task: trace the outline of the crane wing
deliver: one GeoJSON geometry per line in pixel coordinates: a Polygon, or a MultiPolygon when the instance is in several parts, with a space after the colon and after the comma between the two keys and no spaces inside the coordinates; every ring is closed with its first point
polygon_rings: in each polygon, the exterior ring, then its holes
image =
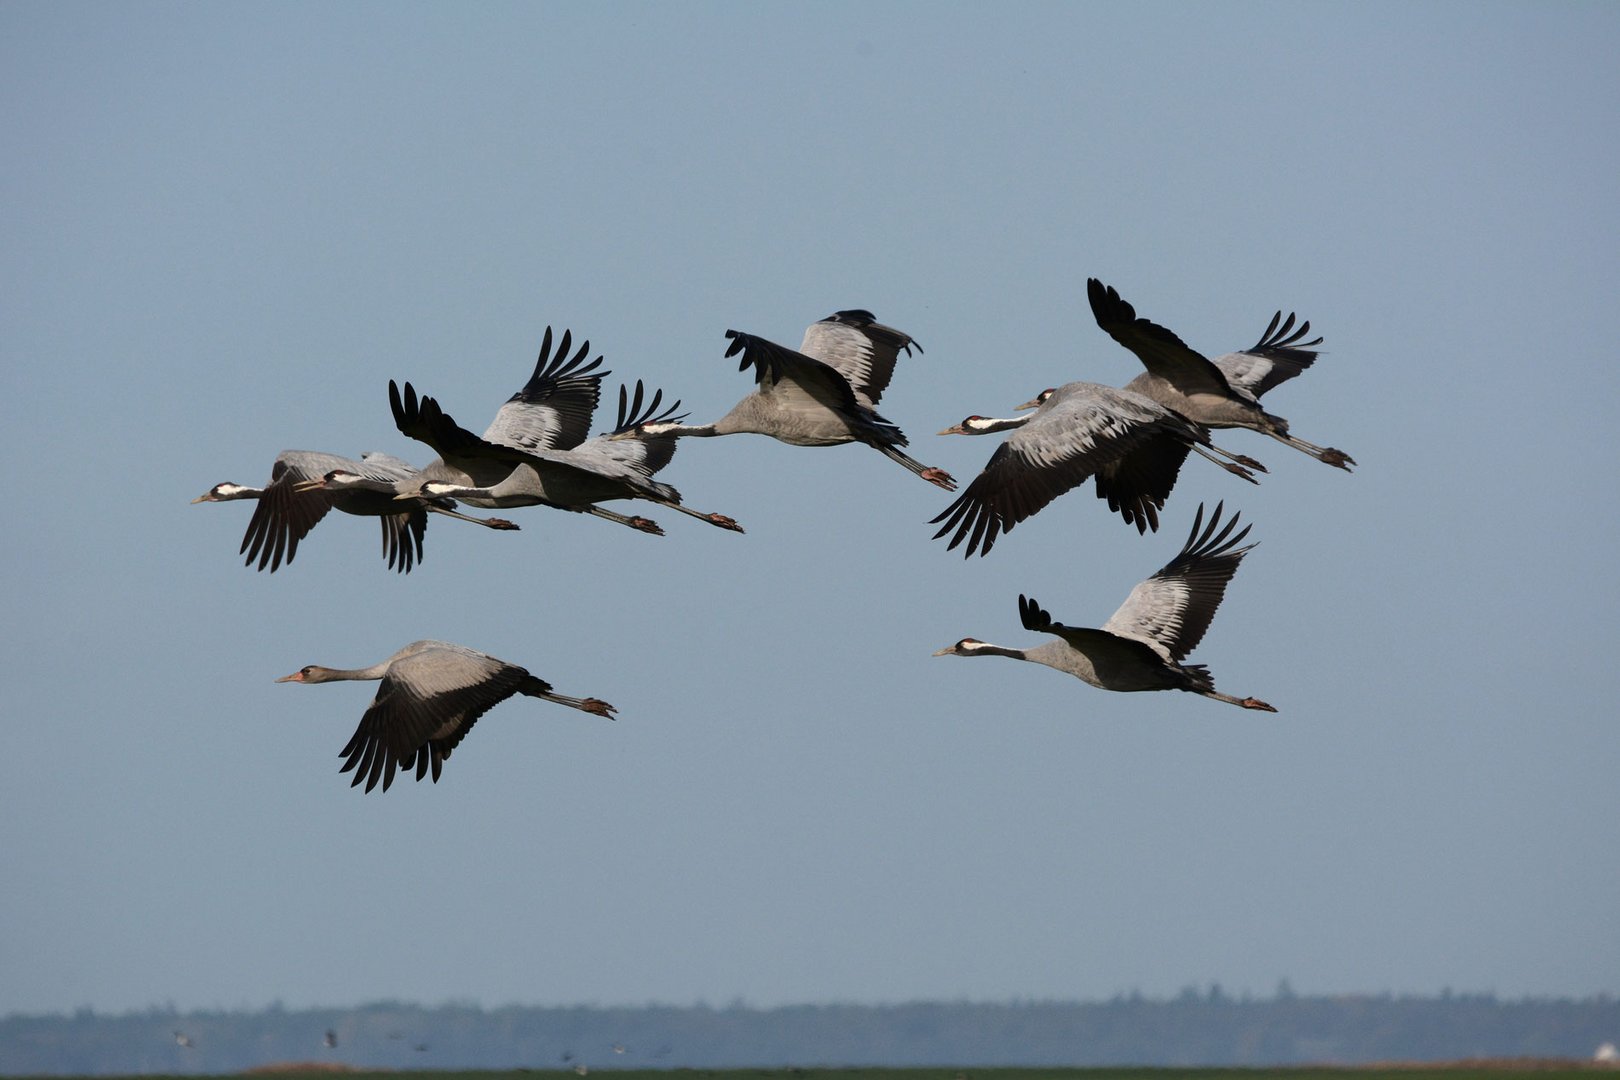
{"type": "Polygon", "coordinates": [[[1021,624],[1029,631],[1054,635],[1098,665],[1106,664],[1110,659],[1124,659],[1138,653],[1149,652],[1157,657],[1158,649],[1135,639],[1129,639],[1104,629],[1074,627],[1055,622],[1047,611],[1041,607],[1035,599],[1021,594],[1018,601],[1021,624]]]}
{"type": "Polygon", "coordinates": [[[588,436],[591,420],[599,400],[600,382],[610,372],[596,370],[603,360],[601,356],[585,365],[590,346],[588,339],[570,356],[571,332],[564,330],[553,354],[552,328],[547,326],[533,375],[499,410],[483,436],[487,441],[516,447],[566,450],[577,446],[588,436]]]}
{"type": "MultiPolygon", "coordinates": [[[[382,535],[383,554],[390,568],[407,574],[422,557],[422,548],[429,513],[422,506],[413,506],[379,518],[382,535]]],[[[419,475],[419,471],[408,462],[388,454],[377,452],[366,452],[361,455],[359,474],[383,484],[393,485],[419,475]]]]}
{"type": "Polygon", "coordinates": [[[362,468],[358,471],[363,475],[389,483],[395,483],[418,474],[419,470],[412,464],[397,457],[382,452],[368,451],[361,454],[362,468]]]}
{"type": "Polygon", "coordinates": [[[368,793],[380,782],[386,792],[397,770],[416,770],[418,781],[430,770],[436,782],[444,760],[486,711],[515,693],[529,676],[527,670],[472,650],[442,642],[418,642],[396,654],[360,724],[340,755],[346,760],[340,772],[355,772],[351,787],[363,782],[368,793]]]}
{"type": "Polygon", "coordinates": [[[511,444],[480,438],[458,424],[451,415],[445,412],[434,398],[426,395],[418,396],[412,384],[406,383],[402,392],[391,379],[389,386],[391,408],[399,431],[430,446],[447,462],[465,467],[470,464],[494,460],[517,464],[530,459],[531,455],[522,448],[511,444]]]}
{"type": "Polygon", "coordinates": [[[1149,530],[1158,531],[1158,514],[1175,485],[1181,467],[1191,451],[1191,442],[1167,433],[1158,432],[1120,456],[1099,466],[1095,474],[1095,486],[1097,497],[1106,500],[1111,511],[1119,513],[1127,523],[1134,523],[1140,535],[1149,530]]]}
{"type": "Polygon", "coordinates": [[[1163,379],[1185,394],[1206,393],[1229,397],[1231,390],[1222,371],[1204,356],[1188,346],[1173,332],[1146,319],[1137,317],[1133,306],[1121,298],[1115,289],[1092,277],[1087,283],[1088,299],[1098,326],[1139,358],[1149,372],[1163,379]]]}
{"type": "MultiPolygon", "coordinates": [[[[677,399],[666,407],[662,406],[662,390],[655,390],[650,400],[646,399],[643,381],[638,379],[632,399],[624,385],[620,385],[616,423],[609,435],[620,435],[635,431],[644,424],[683,421],[687,414],[678,413],[681,402],[677,399]]],[[[680,439],[670,435],[647,435],[639,432],[632,438],[600,440],[603,449],[611,452],[613,456],[630,462],[636,470],[649,477],[666,467],[673,457],[680,439]]]]}
{"type": "Polygon", "coordinates": [[[850,382],[839,370],[824,362],[757,336],[728,329],[725,335],[731,342],[725,355],[729,357],[741,355],[739,371],[754,367],[759,394],[775,397],[790,407],[796,399],[807,404],[812,402],[858,421],[875,415],[860,403],[850,382]]]}
{"type": "Polygon", "coordinates": [[[1242,558],[1254,545],[1237,547],[1250,531],[1248,526],[1233,534],[1240,515],[1234,514],[1222,529],[1220,522],[1223,504],[1218,504],[1204,528],[1204,508],[1201,503],[1188,538],[1180,552],[1153,576],[1137,585],[1101,629],[1118,635],[1146,642],[1173,661],[1181,662],[1201,641],[1242,558]]]}
{"type": "Polygon", "coordinates": [[[571,473],[581,478],[607,476],[625,479],[622,471],[639,472],[639,465],[627,465],[617,454],[596,453],[600,439],[570,450],[537,448],[528,449],[492,442],[474,435],[462,427],[429,396],[418,396],[409,382],[402,392],[390,381],[390,398],[399,430],[432,446],[446,462],[476,475],[489,473],[488,465],[495,462],[501,467],[495,472],[505,474],[523,464],[553,475],[571,473]]]}
{"type": "Polygon", "coordinates": [[[283,561],[291,563],[299,543],[332,508],[331,495],[321,490],[297,491],[297,486],[305,481],[321,479],[327,472],[340,469],[358,472],[362,467],[360,463],[337,455],[320,452],[289,450],[279,454],[273,466],[271,481],[262,491],[238,551],[246,556],[245,566],[258,561],[258,570],[276,571],[283,561]]]}
{"type": "Polygon", "coordinates": [[[1047,610],[1042,608],[1034,598],[1020,594],[1018,601],[1021,626],[1032,632],[1053,634],[1082,650],[1089,636],[1100,634],[1099,630],[1070,627],[1054,621],[1047,610]]]}
{"type": "Polygon", "coordinates": [[[874,408],[891,380],[899,354],[903,351],[909,355],[914,344],[919,353],[923,351],[910,336],[901,331],[876,322],[871,312],[861,309],[851,309],[838,312],[808,326],[799,353],[827,364],[844,376],[860,402],[868,408],[874,408]]]}
{"type": "Polygon", "coordinates": [[[1138,396],[1087,383],[1073,383],[1057,389],[1022,427],[1015,429],[992,455],[984,469],[946,510],[929,523],[943,524],[934,539],[954,531],[948,550],[968,540],[965,556],[986,554],[999,536],[1106,467],[1109,471],[1098,492],[1129,522],[1156,525],[1156,514],[1149,515],[1147,508],[1161,506],[1187,453],[1167,446],[1166,442],[1187,442],[1160,419],[1171,414],[1138,396]]]}
{"type": "Polygon", "coordinates": [[[1246,391],[1257,398],[1279,384],[1297,376],[1314,363],[1320,353],[1314,348],[1324,340],[1319,336],[1309,341],[1300,341],[1310,330],[1310,321],[1304,321],[1294,331],[1295,315],[1291,311],[1284,320],[1279,309],[1256,345],[1240,352],[1224,354],[1213,361],[1234,388],[1246,391]]]}
{"type": "Polygon", "coordinates": [[[421,562],[428,515],[427,509],[416,507],[410,510],[380,518],[382,537],[383,553],[390,569],[396,569],[401,573],[408,573],[416,562],[421,562]]]}

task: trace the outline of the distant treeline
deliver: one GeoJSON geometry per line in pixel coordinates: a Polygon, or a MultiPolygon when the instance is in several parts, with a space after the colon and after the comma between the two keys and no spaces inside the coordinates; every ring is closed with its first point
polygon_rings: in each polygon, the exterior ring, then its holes
{"type": "Polygon", "coordinates": [[[108,1017],[84,1008],[73,1014],[0,1018],[0,1074],[230,1073],[275,1063],[306,1062],[371,1069],[710,1068],[863,1065],[901,1066],[1062,1065],[1256,1066],[1301,1063],[1362,1064],[1379,1061],[1441,1061],[1474,1058],[1590,1058],[1602,1043],[1620,1042],[1620,1001],[1615,998],[1498,1000],[1489,995],[1311,997],[1285,991],[1265,1001],[1230,997],[1214,987],[1163,1001],[1125,995],[1106,1002],[920,1003],[887,1006],[809,1005],[762,1009],[745,1006],[533,1007],[418,1006],[385,1002],[353,1008],[182,1013],[164,1008],[108,1017]]]}

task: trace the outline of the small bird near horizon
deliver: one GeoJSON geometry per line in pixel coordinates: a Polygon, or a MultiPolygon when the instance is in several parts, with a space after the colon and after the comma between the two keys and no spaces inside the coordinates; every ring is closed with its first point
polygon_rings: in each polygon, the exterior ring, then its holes
{"type": "Polygon", "coordinates": [[[485,712],[513,695],[532,696],[611,719],[616,709],[600,699],[570,697],[553,693],[551,685],[522,667],[460,645],[424,639],[408,645],[374,666],[358,669],[333,669],[311,664],[275,682],[315,683],[381,680],[378,692],[340,756],[346,760],[339,772],[355,771],[350,787],[364,783],[368,793],[380,782],[386,792],[397,770],[407,774],[414,768],[418,782],[431,771],[432,781],[438,782],[443,763],[485,712]]]}
{"type": "Polygon", "coordinates": [[[1100,689],[1124,692],[1183,690],[1248,709],[1276,712],[1274,707],[1254,697],[1240,698],[1216,691],[1206,665],[1181,663],[1202,639],[1243,556],[1256,545],[1237,547],[1250,531],[1248,526],[1232,535],[1240,515],[1236,514],[1220,529],[1221,503],[1203,527],[1204,508],[1201,504],[1187,540],[1179,553],[1153,576],[1137,585],[1121,606],[1100,629],[1070,627],[1055,621],[1033,598],[1019,595],[1020,620],[1027,630],[1055,635],[1059,640],[1030,649],[1013,649],[967,637],[935,652],[933,656],[1002,656],[1041,664],[1074,676],[1100,689]]]}

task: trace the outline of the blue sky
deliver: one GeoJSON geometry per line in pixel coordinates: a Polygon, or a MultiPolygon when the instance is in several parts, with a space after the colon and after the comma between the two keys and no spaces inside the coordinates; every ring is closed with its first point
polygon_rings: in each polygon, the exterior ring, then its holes
{"type": "Polygon", "coordinates": [[[1620,991],[1620,733],[1614,714],[1617,360],[1620,9],[1607,5],[312,5],[7,5],[0,7],[2,449],[22,469],[3,512],[7,779],[0,787],[0,1012],[366,1003],[785,1003],[1163,995],[1215,981],[1235,991],[1583,994],[1620,991]],[[728,327],[796,345],[807,322],[856,305],[917,337],[883,402],[922,459],[968,479],[996,445],[932,432],[1077,378],[1121,385],[1140,367],[1092,324],[1083,290],[1092,275],[1209,355],[1252,344],[1276,308],[1297,311],[1327,340],[1316,368],[1266,399],[1303,437],[1356,456],[1352,477],[1249,432],[1219,439],[1271,467],[1258,489],[1190,460],[1155,536],[1139,537],[1083,490],[1058,501],[971,563],[929,538],[946,496],[865,448],[800,449],[746,436],[686,443],[662,478],[749,530],[740,537],[664,512],[665,538],[535,508],[507,535],[436,519],[421,568],[404,578],[382,565],[373,523],[333,515],[276,575],[245,570],[236,551],[250,508],[188,503],[218,481],[260,484],[283,448],[432,456],[392,429],[385,384],[409,379],[475,428],[526,378],[547,324],[589,338],[618,378],[644,378],[711,420],[749,389],[723,351],[728,327]],[[1110,695],[1033,665],[930,657],[963,635],[1024,646],[1015,597],[1030,592],[1060,620],[1094,626],[1177,549],[1199,502],[1225,499],[1259,539],[1198,652],[1222,689],[1275,703],[1272,717],[1181,694],[1110,695]],[[492,710],[433,784],[361,796],[335,770],[371,687],[274,685],[304,663],[363,667],[421,636],[467,643],[620,708],[616,724],[525,700],[492,710]]]}

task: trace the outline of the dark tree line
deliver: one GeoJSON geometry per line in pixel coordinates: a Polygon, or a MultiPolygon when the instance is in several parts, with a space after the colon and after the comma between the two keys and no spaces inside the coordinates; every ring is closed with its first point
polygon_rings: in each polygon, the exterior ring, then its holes
{"type": "Polygon", "coordinates": [[[1125,995],[1103,1003],[918,1003],[892,1006],[810,1005],[767,1009],[733,1006],[573,1008],[438,1006],[379,1003],[355,1008],[181,1013],[170,1008],[108,1016],[83,1009],[71,1015],[0,1018],[0,1074],[227,1073],[279,1062],[320,1062],[372,1068],[706,1068],[835,1065],[1261,1065],[1520,1057],[1588,1059],[1603,1042],[1620,1042],[1620,1001],[1614,998],[1498,1000],[1490,995],[1300,997],[1284,986],[1270,999],[1233,998],[1216,987],[1188,990],[1167,1001],[1125,995]]]}

